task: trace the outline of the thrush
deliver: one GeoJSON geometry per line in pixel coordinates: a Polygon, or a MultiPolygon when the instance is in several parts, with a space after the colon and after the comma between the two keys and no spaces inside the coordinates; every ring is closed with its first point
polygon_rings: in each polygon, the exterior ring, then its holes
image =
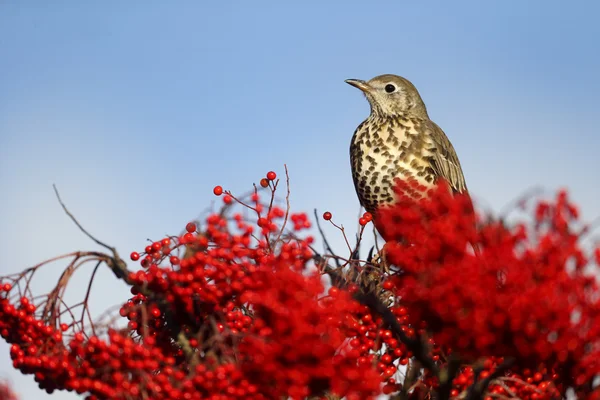
{"type": "MultiPolygon", "coordinates": [[[[409,80],[395,75],[388,74],[378,76],[368,81],[349,79],[345,82],[361,90],[369,101],[372,113],[356,129],[351,141],[350,156],[353,180],[360,203],[369,212],[376,214],[378,207],[395,203],[398,195],[393,191],[396,179],[415,182],[426,189],[433,187],[440,178],[444,179],[454,192],[462,193],[467,191],[464,175],[455,150],[447,136],[437,124],[430,120],[426,107],[416,87],[409,80]]],[[[419,197],[424,195],[412,193],[410,197],[419,197]]]]}

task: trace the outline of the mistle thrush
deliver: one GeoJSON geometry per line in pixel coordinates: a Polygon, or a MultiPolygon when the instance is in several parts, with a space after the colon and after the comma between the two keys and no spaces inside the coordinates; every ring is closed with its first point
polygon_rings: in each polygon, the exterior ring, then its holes
{"type": "Polygon", "coordinates": [[[466,192],[467,188],[461,166],[454,148],[442,129],[429,118],[424,102],[414,85],[406,79],[399,76],[387,74],[375,77],[367,82],[355,79],[349,79],[345,82],[361,90],[367,98],[371,107],[371,115],[357,127],[351,142],[350,153],[352,173],[355,186],[360,202],[368,212],[375,213],[379,206],[392,204],[397,200],[393,189],[396,178],[407,181],[414,180],[426,188],[432,187],[439,178],[444,178],[454,192],[466,192]]]}

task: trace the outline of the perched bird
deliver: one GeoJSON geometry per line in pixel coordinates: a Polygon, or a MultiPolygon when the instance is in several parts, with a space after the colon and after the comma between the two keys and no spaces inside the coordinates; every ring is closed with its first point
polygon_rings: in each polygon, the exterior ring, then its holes
{"type": "MultiPolygon", "coordinates": [[[[404,77],[388,74],[378,76],[368,81],[349,79],[345,82],[361,90],[369,101],[371,108],[370,116],[358,126],[353,136],[350,148],[352,175],[360,203],[367,211],[375,214],[378,207],[394,203],[397,199],[393,190],[396,178],[407,181],[414,180],[425,188],[431,188],[439,178],[445,179],[453,191],[460,193],[467,191],[465,180],[457,154],[448,138],[439,126],[430,120],[426,107],[415,86],[404,77]]],[[[409,195],[418,199],[424,192],[415,192],[409,195]]]]}

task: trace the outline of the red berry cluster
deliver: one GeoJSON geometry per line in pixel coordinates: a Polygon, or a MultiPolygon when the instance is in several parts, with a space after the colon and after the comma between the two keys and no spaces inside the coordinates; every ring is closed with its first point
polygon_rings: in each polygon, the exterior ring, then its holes
{"type": "MultiPolygon", "coordinates": [[[[55,328],[51,322],[36,318],[36,308],[29,297],[21,297],[16,307],[10,295],[13,288],[9,283],[1,285],[4,294],[0,297],[0,334],[12,344],[11,353],[15,367],[27,374],[34,374],[39,386],[48,391],[65,390],[86,394],[88,399],[118,399],[139,398],[168,399],[269,399],[287,397],[297,399],[334,393],[352,399],[371,398],[379,393],[380,373],[356,352],[344,350],[350,329],[347,323],[359,305],[345,292],[325,293],[319,274],[306,274],[306,268],[313,255],[310,249],[312,238],[298,239],[296,235],[277,235],[288,215],[296,232],[311,226],[306,214],[289,214],[269,201],[264,205],[256,192],[246,206],[257,214],[253,220],[238,213],[229,218],[222,213],[209,215],[203,224],[189,222],[180,237],[168,237],[152,242],[141,252],[132,252],[129,258],[140,263],[141,269],[126,276],[134,296],[121,307],[120,315],[129,321],[125,330],[101,329],[91,334],[81,331],[73,325],[55,328]],[[63,339],[62,330],[74,331],[63,339]],[[262,238],[254,236],[257,230],[263,234],[262,238]]],[[[277,177],[269,172],[266,177],[272,181],[277,177]]]]}
{"type": "Polygon", "coordinates": [[[379,385],[379,375],[369,362],[360,362],[360,353],[351,351],[338,353],[348,335],[346,325],[352,315],[359,306],[346,292],[330,291],[328,296],[319,301],[323,288],[319,274],[303,276],[287,266],[286,259],[273,259],[273,268],[257,270],[255,281],[257,285],[241,297],[244,303],[252,304],[254,320],[249,333],[240,344],[241,364],[245,372],[259,381],[269,397],[278,397],[282,391],[292,398],[299,399],[327,392],[351,399],[367,398],[378,393],[379,385]]]}
{"type": "MultiPolygon", "coordinates": [[[[381,317],[376,315],[366,306],[360,306],[348,321],[348,336],[352,338],[349,342],[352,352],[356,353],[358,365],[369,365],[374,364],[381,375],[381,379],[385,384],[382,391],[386,394],[395,392],[401,389],[402,385],[396,382],[395,375],[399,366],[406,366],[413,353],[407,349],[406,345],[399,341],[390,330],[382,328],[382,322],[381,317]]],[[[414,335],[414,330],[408,326],[404,317],[405,307],[392,307],[391,310],[407,335],[414,335]]]]}
{"type": "Polygon", "coordinates": [[[310,221],[305,213],[295,213],[290,215],[290,219],[293,224],[293,226],[295,231],[299,231],[305,229],[310,229],[312,225],[311,225],[310,221]]]}
{"type": "MultiPolygon", "coordinates": [[[[386,317],[357,302],[359,286],[350,284],[347,290],[332,286],[326,291],[319,274],[308,269],[313,259],[312,238],[298,239],[298,232],[311,226],[306,214],[296,214],[273,205],[278,176],[271,170],[260,183],[272,196],[265,201],[258,188],[244,201],[218,186],[212,191],[227,205],[244,205],[246,213],[233,213],[231,206],[200,221],[188,223],[180,236],[166,237],[149,243],[142,252],[132,252],[129,257],[142,267],[123,275],[133,295],[120,309],[120,315],[127,320],[127,327],[93,326],[84,331],[80,322],[67,323],[52,317],[55,303],[31,296],[23,275],[0,283],[0,335],[12,345],[10,352],[14,367],[33,377],[46,391],[67,390],[82,394],[88,399],[259,399],[323,397],[333,395],[355,400],[403,391],[411,399],[428,398],[441,387],[440,376],[430,370],[446,371],[452,356],[459,356],[462,363],[448,389],[451,397],[466,398],[475,381],[488,378],[507,360],[514,360],[509,369],[488,384],[485,399],[552,399],[565,396],[567,388],[575,387],[580,397],[600,398],[590,383],[600,372],[600,306],[597,281],[589,274],[593,260],[600,265],[600,247],[589,258],[580,246],[582,230],[576,231],[578,212],[562,191],[556,200],[537,203],[529,231],[523,224],[511,229],[496,221],[478,222],[469,197],[452,194],[443,183],[420,198],[424,188],[409,182],[398,184],[398,204],[358,218],[362,227],[372,221],[387,242],[381,254],[393,265],[381,273],[374,290],[390,312],[386,317]],[[407,384],[402,369],[415,363],[415,356],[429,358],[434,365],[407,384]],[[393,329],[400,329],[409,340],[423,339],[425,356],[393,329]],[[392,328],[388,318],[395,319],[400,328],[392,328]],[[295,232],[283,232],[289,225],[295,232]]],[[[364,261],[350,260],[343,265],[364,273],[364,261]]],[[[325,211],[323,218],[329,221],[333,214],[325,211]]]]}
{"type": "Polygon", "coordinates": [[[451,194],[446,185],[440,185],[420,201],[401,200],[396,206],[379,210],[376,222],[388,240],[384,250],[388,261],[395,266],[397,272],[388,282],[400,302],[410,310],[410,322],[414,325],[424,322],[440,346],[453,349],[464,358],[473,360],[484,355],[515,358],[518,366],[525,368],[543,365],[550,371],[543,380],[559,372],[561,381],[555,381],[555,385],[564,389],[571,384],[578,386],[590,381],[600,370],[600,303],[597,298],[599,288],[596,279],[589,274],[590,264],[580,245],[581,231],[576,231],[577,211],[562,191],[555,201],[542,203],[536,207],[536,222],[530,232],[521,224],[510,230],[501,222],[489,222],[476,230],[470,201],[467,196],[451,194]]]}
{"type": "MultiPolygon", "coordinates": [[[[561,393],[553,382],[559,379],[558,375],[549,371],[542,366],[537,372],[527,368],[520,370],[517,373],[518,368],[514,368],[490,383],[485,399],[490,400],[496,398],[521,399],[527,399],[536,400],[561,398],[561,393]]],[[[454,398],[461,398],[469,391],[475,380],[475,372],[472,367],[467,366],[461,368],[455,378],[449,395],[454,398]]],[[[487,378],[505,361],[501,358],[490,357],[480,361],[481,365],[481,369],[478,374],[478,380],[482,380],[487,378]]],[[[423,382],[430,387],[439,387],[438,382],[430,376],[425,378],[423,382]]]]}
{"type": "Polygon", "coordinates": [[[359,223],[361,226],[365,226],[367,223],[371,222],[373,218],[371,213],[367,212],[365,212],[362,217],[359,218],[359,223]]]}

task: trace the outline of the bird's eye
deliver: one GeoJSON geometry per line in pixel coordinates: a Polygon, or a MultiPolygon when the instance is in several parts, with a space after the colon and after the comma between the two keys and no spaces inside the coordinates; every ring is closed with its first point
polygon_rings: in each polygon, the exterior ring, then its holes
{"type": "Polygon", "coordinates": [[[387,93],[393,93],[396,89],[396,87],[395,86],[391,84],[387,84],[384,89],[387,93]]]}

